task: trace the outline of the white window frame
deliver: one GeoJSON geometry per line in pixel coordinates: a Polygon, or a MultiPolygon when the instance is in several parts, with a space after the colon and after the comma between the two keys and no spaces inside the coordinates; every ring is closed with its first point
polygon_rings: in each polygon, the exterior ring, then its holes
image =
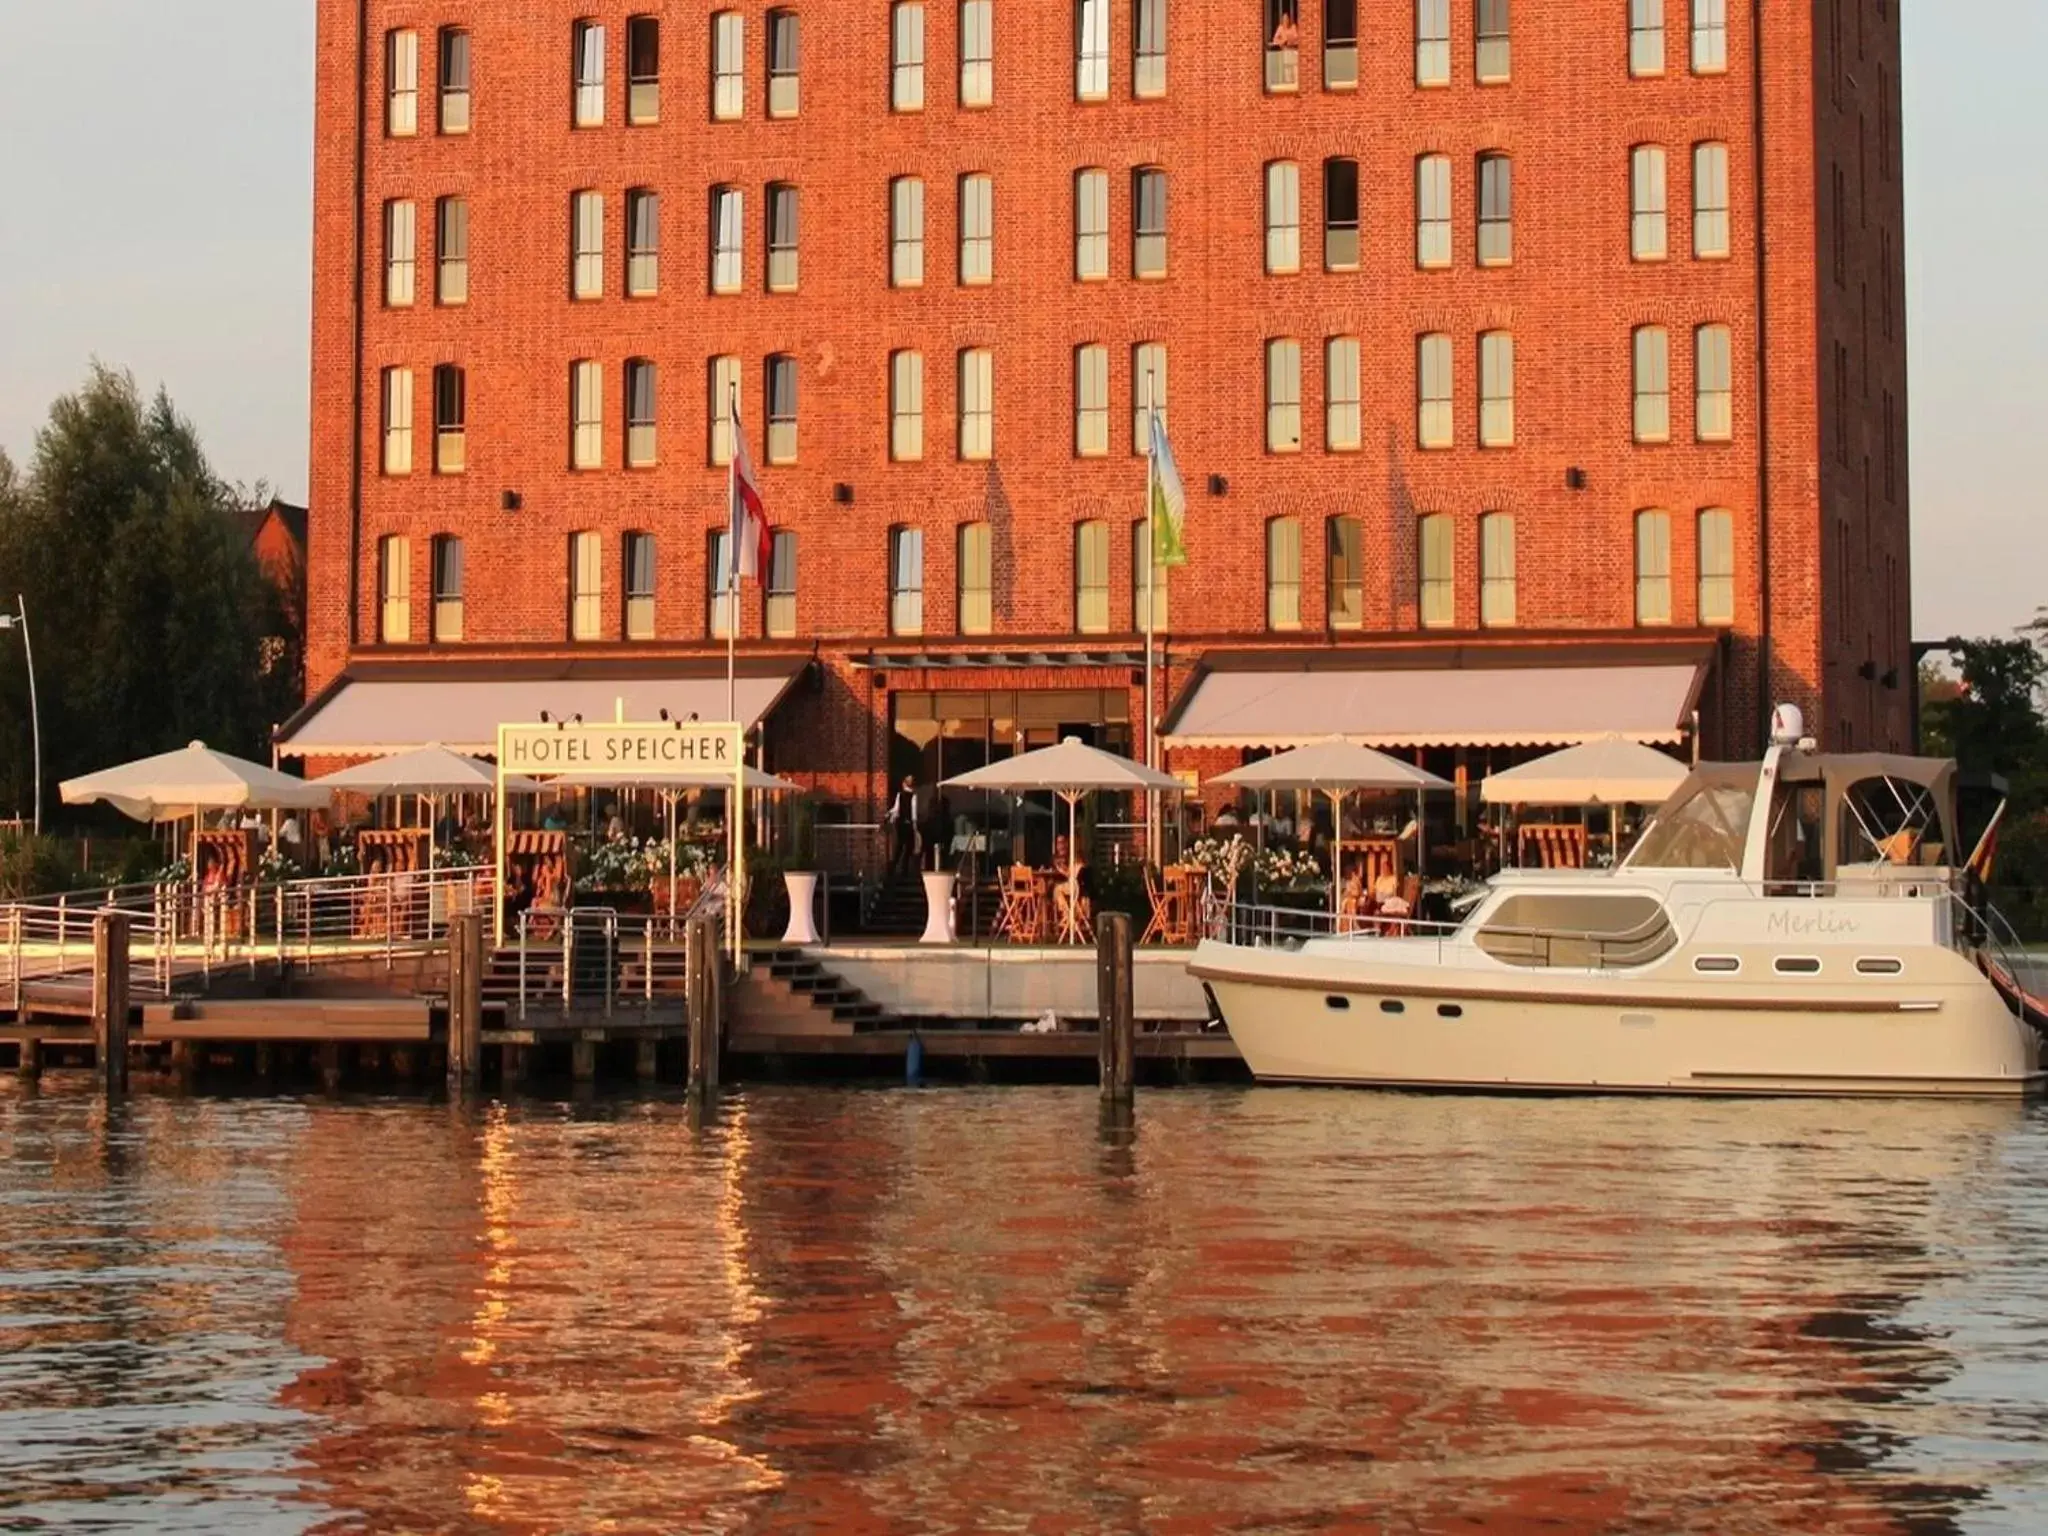
{"type": "Polygon", "coordinates": [[[602,126],[605,121],[607,30],[602,23],[579,19],[573,26],[572,71],[573,125],[580,128],[602,126]]]}
{"type": "Polygon", "coordinates": [[[1455,260],[1452,159],[1447,153],[1430,152],[1416,158],[1416,265],[1420,270],[1439,270],[1451,268],[1455,260]]]}
{"type": "Polygon", "coordinates": [[[1629,0],[1629,72],[1632,78],[1654,78],[1664,75],[1666,66],[1665,11],[1666,0],[1629,0]]]}
{"type": "Polygon", "coordinates": [[[1631,335],[1632,389],[1633,402],[1632,427],[1633,441],[1639,444],[1660,445],[1670,442],[1670,383],[1668,330],[1659,324],[1635,327],[1631,335]]]}
{"type": "Polygon", "coordinates": [[[717,355],[709,360],[707,392],[708,461],[714,467],[723,468],[732,461],[734,443],[729,405],[735,405],[744,413],[743,376],[739,358],[734,355],[717,355]]]}
{"type": "Polygon", "coordinates": [[[445,306],[465,305],[469,296],[468,277],[469,227],[467,198],[459,194],[440,198],[436,205],[436,303],[445,306]]]}
{"type": "Polygon", "coordinates": [[[1110,180],[1108,171],[1097,168],[1084,168],[1075,175],[1075,275],[1077,281],[1106,281],[1110,275],[1111,257],[1109,208],[1110,180]]]}
{"type": "Polygon", "coordinates": [[[1138,457],[1148,457],[1151,450],[1150,423],[1152,409],[1155,405],[1163,429],[1168,425],[1168,348],[1165,342],[1139,342],[1131,350],[1133,414],[1132,453],[1138,457]]]}
{"type": "Polygon", "coordinates": [[[1334,336],[1327,339],[1325,347],[1326,449],[1332,452],[1356,452],[1362,447],[1361,378],[1361,346],[1359,338],[1352,336],[1334,336]]]}
{"type": "Polygon", "coordinates": [[[603,586],[603,535],[595,530],[580,530],[570,536],[570,638],[576,642],[602,641],[605,637],[603,586]]]}
{"type": "Polygon", "coordinates": [[[1726,324],[1710,322],[1696,327],[1694,334],[1695,364],[1695,438],[1701,443],[1726,443],[1733,439],[1732,331],[1726,324]]]}
{"type": "Polygon", "coordinates": [[[1158,99],[1166,96],[1168,88],[1168,0],[1133,0],[1133,60],[1132,93],[1135,99],[1158,99]]]}
{"type": "Polygon", "coordinates": [[[408,308],[416,302],[417,239],[417,206],[411,199],[395,199],[385,203],[385,306],[389,308],[408,308]]]}
{"type": "Polygon", "coordinates": [[[418,33],[409,27],[387,32],[385,47],[386,82],[386,136],[393,138],[412,137],[418,134],[418,96],[419,76],[418,33]]]}
{"type": "Polygon", "coordinates": [[[1331,629],[1354,630],[1363,628],[1363,522],[1357,515],[1341,514],[1327,519],[1325,531],[1325,593],[1326,621],[1331,629]]]}
{"type": "Polygon", "coordinates": [[[1480,622],[1482,628],[1512,628],[1518,623],[1517,528],[1514,514],[1496,511],[1483,513],[1479,520],[1481,575],[1480,622]]]}
{"type": "Polygon", "coordinates": [[[1479,339],[1479,365],[1480,397],[1478,441],[1481,448],[1511,448],[1515,441],[1515,347],[1513,334],[1503,329],[1482,333],[1479,339]]]}
{"type": "Polygon", "coordinates": [[[627,121],[629,125],[646,126],[660,121],[660,76],[661,20],[657,15],[642,13],[628,16],[625,29],[627,88],[627,121]],[[654,56],[653,70],[650,74],[641,66],[640,49],[642,43],[651,39],[654,56]]]}
{"type": "Polygon", "coordinates": [[[889,184],[891,265],[890,284],[893,288],[921,287],[924,279],[924,182],[918,176],[895,177],[889,184]]]}
{"type": "Polygon", "coordinates": [[[1110,390],[1108,347],[1098,343],[1087,343],[1076,347],[1074,354],[1074,454],[1081,458],[1107,458],[1109,451],[1110,390]]]}
{"type": "Polygon", "coordinates": [[[925,102],[925,15],[922,0],[898,0],[891,8],[890,35],[890,61],[891,67],[890,106],[894,113],[922,112],[925,102]]]}
{"type": "Polygon", "coordinates": [[[659,575],[659,546],[655,533],[642,530],[629,530],[623,535],[621,553],[624,636],[629,641],[651,641],[657,637],[657,610],[659,575]],[[639,579],[642,551],[646,568],[644,583],[639,579]]]}
{"type": "Polygon", "coordinates": [[[438,127],[443,136],[458,136],[469,132],[472,125],[472,44],[468,28],[448,25],[440,29],[437,38],[438,127]],[[455,53],[460,49],[460,68],[456,66],[455,53]]]}
{"type": "Polygon", "coordinates": [[[1726,0],[1691,0],[1691,70],[1696,75],[1723,74],[1727,69],[1727,13],[1726,0]]]}
{"type": "Polygon", "coordinates": [[[764,392],[766,427],[764,446],[766,462],[773,465],[794,464],[798,457],[799,394],[800,382],[797,359],[792,353],[775,353],[764,359],[764,392]]]}
{"type": "Polygon", "coordinates": [[[993,608],[993,543],[991,526],[986,521],[971,521],[960,524],[956,536],[957,629],[962,635],[986,635],[992,632],[993,608]]]}
{"type": "Polygon", "coordinates": [[[1135,279],[1149,281],[1163,280],[1168,274],[1168,235],[1170,224],[1170,186],[1166,170],[1158,166],[1140,166],[1132,172],[1132,274],[1135,279]],[[1157,185],[1157,219],[1153,224],[1146,221],[1147,188],[1157,185]]]}
{"type": "Polygon", "coordinates": [[[602,298],[605,290],[605,213],[602,193],[592,190],[580,190],[572,194],[571,220],[572,232],[572,299],[591,300],[602,298]]]}
{"type": "Polygon", "coordinates": [[[1668,157],[1664,146],[1657,144],[1637,144],[1630,151],[1630,252],[1632,260],[1638,262],[1661,262],[1668,258],[1668,157]]]}
{"type": "Polygon", "coordinates": [[[1445,450],[1455,446],[1454,361],[1451,337],[1445,333],[1426,333],[1417,338],[1417,447],[1426,450],[1445,450]]]}
{"type": "Polygon", "coordinates": [[[1479,154],[1476,167],[1476,259],[1479,266],[1487,268],[1504,267],[1513,264],[1513,158],[1506,151],[1488,150],[1479,154]]]}
{"type": "Polygon", "coordinates": [[[572,436],[570,457],[571,469],[581,471],[595,470],[603,467],[604,397],[602,364],[596,360],[580,359],[572,363],[570,387],[572,436]]]}
{"type": "Polygon", "coordinates": [[[1302,447],[1301,414],[1301,344],[1296,338],[1270,338],[1265,344],[1266,452],[1270,454],[1291,454],[1300,452],[1302,447]]]}
{"type": "Polygon", "coordinates": [[[924,593],[925,579],[924,531],[917,526],[898,525],[890,529],[888,535],[888,560],[889,630],[892,635],[915,636],[925,633],[924,593]]]}
{"type": "Polygon", "coordinates": [[[711,116],[714,121],[735,121],[743,119],[745,111],[746,52],[745,45],[745,18],[739,11],[723,10],[712,14],[712,99],[711,116]]]}
{"type": "Polygon", "coordinates": [[[1270,161],[1265,168],[1264,218],[1265,222],[1265,271],[1275,276],[1300,272],[1300,204],[1299,165],[1292,160],[1270,161]]]}
{"type": "Polygon", "coordinates": [[[993,458],[993,354],[989,348],[965,348],[958,354],[958,455],[961,460],[973,462],[987,461],[993,458]]]}
{"type": "Polygon", "coordinates": [[[745,201],[743,188],[726,185],[714,188],[712,193],[710,290],[713,294],[728,295],[743,292],[745,285],[745,260],[744,255],[745,201]]]}
{"type": "Polygon", "coordinates": [[[1091,519],[1075,524],[1073,541],[1073,577],[1074,631],[1079,634],[1107,634],[1110,628],[1111,552],[1110,524],[1105,520],[1091,519]]]}
{"type": "Polygon", "coordinates": [[[1265,534],[1266,553],[1266,626],[1269,631],[1293,631],[1301,628],[1301,591],[1302,569],[1301,520],[1293,516],[1279,516],[1267,519],[1265,534]]]}
{"type": "Polygon", "coordinates": [[[767,290],[773,293],[798,292],[800,281],[801,197],[797,184],[786,182],[770,183],[767,192],[768,218],[768,247],[767,290]]]}
{"type": "Polygon", "coordinates": [[[1475,79],[1481,85],[1504,84],[1511,80],[1511,41],[1510,0],[1474,0],[1475,22],[1474,61],[1475,79]]]}
{"type": "Polygon", "coordinates": [[[1416,527],[1417,549],[1417,618],[1419,627],[1425,629],[1447,629],[1456,625],[1456,532],[1454,519],[1447,513],[1427,513],[1418,518],[1416,527]]]}
{"type": "Polygon", "coordinates": [[[378,541],[379,640],[385,644],[408,644],[412,641],[411,622],[411,602],[410,538],[402,535],[386,535],[378,541]]]}
{"type": "Polygon", "coordinates": [[[1415,83],[1420,88],[1442,88],[1451,85],[1451,0],[1415,0],[1415,83]]]}
{"type": "Polygon", "coordinates": [[[920,462],[924,456],[924,361],[922,353],[914,350],[900,350],[890,355],[890,457],[892,462],[920,462]]]}
{"type": "Polygon", "coordinates": [[[1729,147],[1724,141],[1706,140],[1693,145],[1693,255],[1699,260],[1726,260],[1731,254],[1731,204],[1729,194],[1729,147]]]}
{"type": "Polygon", "coordinates": [[[624,462],[629,469],[650,467],[658,463],[658,422],[659,376],[658,365],[649,358],[628,358],[623,369],[623,403],[626,426],[624,462]]]}
{"type": "Polygon", "coordinates": [[[1634,520],[1634,561],[1636,581],[1635,622],[1639,627],[1663,627],[1672,623],[1670,525],[1669,513],[1653,508],[1636,512],[1634,520]]]}
{"type": "Polygon", "coordinates": [[[660,216],[660,195],[649,187],[627,189],[624,202],[627,249],[625,280],[625,291],[628,297],[649,297],[659,292],[660,216]]]}
{"type": "Polygon", "coordinates": [[[985,172],[971,172],[961,176],[958,185],[958,281],[961,286],[984,286],[992,283],[994,230],[993,213],[993,177],[985,172]]]}
{"type": "Polygon", "coordinates": [[[1076,99],[1083,102],[1106,101],[1110,93],[1110,0],[1075,0],[1076,99]]]}
{"type": "Polygon", "coordinates": [[[768,85],[767,115],[770,119],[783,120],[798,117],[801,106],[801,13],[786,7],[769,10],[767,19],[768,85]]]}
{"type": "Polygon", "coordinates": [[[382,369],[382,448],[380,461],[382,473],[387,476],[410,475],[413,467],[412,449],[414,404],[414,382],[412,369],[400,367],[382,369]]]}
{"type": "Polygon", "coordinates": [[[963,109],[987,108],[993,104],[993,0],[961,0],[959,11],[959,41],[960,63],[959,94],[960,104],[963,109]]]}
{"type": "Polygon", "coordinates": [[[1699,511],[1697,532],[1697,622],[1704,627],[1730,627],[1735,621],[1735,586],[1733,513],[1727,509],[1710,507],[1699,511]]]}

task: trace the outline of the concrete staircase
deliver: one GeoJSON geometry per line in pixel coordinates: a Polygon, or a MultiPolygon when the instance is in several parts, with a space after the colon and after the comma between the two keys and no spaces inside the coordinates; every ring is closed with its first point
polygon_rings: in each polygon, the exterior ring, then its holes
{"type": "Polygon", "coordinates": [[[880,1005],[827,969],[815,956],[801,949],[787,947],[754,953],[752,971],[732,993],[732,1027],[740,1032],[850,1035],[860,1031],[894,1028],[899,1022],[880,1005]]]}

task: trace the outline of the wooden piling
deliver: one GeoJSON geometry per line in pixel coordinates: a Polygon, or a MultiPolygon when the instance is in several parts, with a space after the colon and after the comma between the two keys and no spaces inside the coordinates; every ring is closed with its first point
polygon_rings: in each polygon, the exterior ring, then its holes
{"type": "Polygon", "coordinates": [[[16,1071],[20,1079],[31,1082],[41,1077],[43,1059],[43,1046],[40,1038],[26,1037],[19,1041],[16,1071]]]}
{"type": "Polygon", "coordinates": [[[473,1093],[481,1083],[482,1047],[482,977],[484,962],[483,915],[474,911],[454,915],[449,921],[448,1071],[451,1090],[473,1093]]]}
{"type": "Polygon", "coordinates": [[[97,1076],[102,1093],[110,1098],[126,1094],[129,1084],[130,1000],[129,981],[131,917],[125,912],[107,911],[96,914],[93,925],[94,964],[92,1017],[97,1063],[97,1076]]]}
{"type": "Polygon", "coordinates": [[[175,1040],[170,1045],[170,1067],[178,1086],[188,1090],[196,1084],[198,1073],[198,1053],[194,1042],[187,1040],[175,1040]]]}
{"type": "Polygon", "coordinates": [[[722,1034],[720,970],[722,963],[719,929],[707,915],[692,920],[686,933],[686,959],[689,1035],[688,1085],[693,1094],[715,1091],[720,1085],[722,1034]]]}
{"type": "Polygon", "coordinates": [[[328,1041],[318,1045],[318,1064],[323,1087],[329,1093],[337,1091],[342,1084],[342,1066],[341,1047],[338,1042],[328,1041]]]}
{"type": "Polygon", "coordinates": [[[1134,970],[1130,917],[1125,913],[1104,913],[1098,918],[1097,961],[1100,1083],[1103,1099],[1128,1102],[1134,1091],[1135,1041],[1134,970]]]}
{"type": "Polygon", "coordinates": [[[597,1056],[597,1042],[591,1038],[579,1037],[572,1042],[572,1074],[575,1081],[581,1083],[594,1081],[596,1076],[597,1056]]]}
{"type": "Polygon", "coordinates": [[[658,1078],[659,1044],[657,1038],[649,1037],[636,1041],[636,1077],[642,1084],[654,1083],[658,1078]]]}

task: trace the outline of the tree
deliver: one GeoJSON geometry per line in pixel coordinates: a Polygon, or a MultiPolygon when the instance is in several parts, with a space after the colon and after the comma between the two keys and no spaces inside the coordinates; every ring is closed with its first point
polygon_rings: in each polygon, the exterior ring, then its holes
{"type": "MultiPolygon", "coordinates": [[[[81,389],[54,402],[24,475],[0,465],[0,598],[24,595],[35,641],[48,801],[60,780],[199,738],[237,754],[264,757],[269,727],[291,702],[266,697],[261,650],[263,636],[278,633],[280,604],[237,523],[238,495],[209,467],[196,432],[161,390],[145,403],[132,377],[96,364],[81,389]]],[[[27,810],[33,797],[26,677],[19,650],[0,643],[0,801],[27,810]]]]}
{"type": "MultiPolygon", "coordinates": [[[[1994,869],[1994,899],[2024,937],[2048,935],[2048,724],[2041,712],[2042,688],[2048,677],[2048,656],[2041,647],[2048,630],[2039,619],[2012,638],[1951,639],[1946,646],[1955,675],[1922,674],[1922,738],[1927,752],[1956,758],[1965,772],[2000,775],[2007,783],[2008,804],[1994,869]]],[[[1963,833],[1973,839],[1983,820],[1963,833]]]]}

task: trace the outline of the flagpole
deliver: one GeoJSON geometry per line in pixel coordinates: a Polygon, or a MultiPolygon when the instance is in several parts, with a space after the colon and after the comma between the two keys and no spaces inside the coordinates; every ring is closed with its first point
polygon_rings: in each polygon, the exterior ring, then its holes
{"type": "Polygon", "coordinates": [[[726,616],[727,640],[727,718],[737,722],[736,687],[736,639],[738,624],[738,538],[737,450],[739,429],[736,398],[736,383],[729,388],[728,415],[728,522],[726,547],[728,612],[726,616]]]}
{"type": "MultiPolygon", "coordinates": [[[[1156,545],[1157,444],[1158,436],[1153,373],[1148,369],[1145,386],[1147,417],[1147,471],[1144,555],[1146,566],[1144,632],[1145,641],[1144,710],[1147,767],[1158,768],[1154,695],[1157,556],[1156,545]]],[[[1157,789],[1147,789],[1147,860],[1156,867],[1161,863],[1161,840],[1158,822],[1159,798],[1157,789]]]]}

